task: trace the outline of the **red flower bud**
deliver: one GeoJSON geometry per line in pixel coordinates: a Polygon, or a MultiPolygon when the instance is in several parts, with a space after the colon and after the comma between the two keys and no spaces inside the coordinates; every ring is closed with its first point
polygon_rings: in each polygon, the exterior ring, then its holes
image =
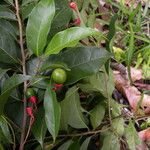
{"type": "Polygon", "coordinates": [[[59,90],[63,85],[64,84],[54,84],[54,88],[51,89],[54,91],[59,90]]]}
{"type": "Polygon", "coordinates": [[[71,9],[76,10],[77,8],[77,4],[74,2],[70,2],[69,6],[70,6],[71,9]]]}
{"type": "Polygon", "coordinates": [[[36,96],[32,96],[27,100],[30,102],[34,104],[38,103],[36,102],[38,101],[36,96]]]}
{"type": "Polygon", "coordinates": [[[74,20],[74,25],[80,25],[81,21],[80,18],[78,18],[74,20]]]}
{"type": "Polygon", "coordinates": [[[26,113],[31,117],[33,117],[33,108],[31,107],[27,107],[26,109],[26,113]]]}

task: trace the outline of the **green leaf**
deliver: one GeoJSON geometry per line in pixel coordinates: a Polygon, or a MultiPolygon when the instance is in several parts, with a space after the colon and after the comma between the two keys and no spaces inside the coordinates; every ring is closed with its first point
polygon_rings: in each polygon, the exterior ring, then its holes
{"type": "Polygon", "coordinates": [[[79,95],[77,90],[78,90],[75,86],[71,88],[67,91],[67,92],[64,100],[62,101],[61,102],[61,108],[62,112],[61,119],[61,126],[64,127],[63,129],[67,130],[67,125],[69,125],[75,128],[87,128],[81,109],[80,100],[79,95]]]}
{"type": "Polygon", "coordinates": [[[80,148],[79,140],[77,139],[74,141],[73,142],[68,149],[69,150],[79,150],[80,148]]]}
{"type": "Polygon", "coordinates": [[[101,149],[102,150],[120,150],[120,143],[118,138],[114,133],[110,132],[105,132],[104,136],[103,145],[101,149]]]}
{"type": "Polygon", "coordinates": [[[41,73],[43,71],[45,71],[49,69],[61,68],[66,70],[70,71],[70,68],[68,68],[67,64],[66,64],[62,62],[53,62],[55,63],[47,61],[42,65],[42,67],[40,69],[41,73]]]}
{"type": "Polygon", "coordinates": [[[133,26],[134,25],[130,24],[130,34],[129,47],[127,51],[127,58],[126,62],[127,64],[131,64],[132,57],[134,52],[134,37],[133,26]]]}
{"type": "Polygon", "coordinates": [[[7,144],[8,144],[8,141],[4,135],[0,127],[0,143],[7,144]]]}
{"type": "Polygon", "coordinates": [[[66,84],[70,84],[75,82],[81,79],[94,74],[95,73],[97,73],[102,65],[104,65],[107,60],[111,57],[111,54],[107,51],[105,49],[101,49],[96,47],[79,47],[75,48],[70,48],[64,52],[60,54],[51,56],[46,61],[43,65],[43,67],[45,63],[49,64],[57,62],[62,62],[66,64],[67,64],[68,68],[72,70],[70,71],[68,71],[67,74],[67,79],[66,84]]]}
{"type": "Polygon", "coordinates": [[[46,49],[45,54],[47,56],[52,54],[56,54],[60,52],[63,48],[68,47],[72,47],[76,45],[79,41],[80,40],[89,36],[93,36],[95,35],[99,36],[101,35],[99,31],[96,30],[91,28],[77,27],[74,27],[67,29],[56,34],[52,39],[48,45],[46,49]]]}
{"type": "Polygon", "coordinates": [[[134,25],[130,24],[130,31],[131,33],[130,34],[129,47],[127,51],[126,61],[128,73],[128,76],[131,84],[132,84],[131,71],[130,67],[132,60],[132,59],[134,52],[134,37],[133,26],[134,25]]]}
{"type": "Polygon", "coordinates": [[[101,104],[103,103],[100,103],[96,105],[90,112],[90,120],[92,125],[94,129],[98,127],[101,123],[104,117],[105,113],[105,107],[101,104]]]}
{"type": "Polygon", "coordinates": [[[91,139],[91,137],[90,137],[86,138],[86,139],[82,144],[80,148],[80,150],[88,150],[88,146],[91,139]]]}
{"type": "MultiPolygon", "coordinates": [[[[28,74],[33,76],[38,74],[40,70],[40,66],[42,65],[42,59],[37,57],[34,57],[30,58],[30,59],[26,64],[27,72],[28,74]]],[[[35,76],[36,80],[39,78],[35,76]]]]}
{"type": "MultiPolygon", "coordinates": [[[[19,127],[21,128],[22,124],[23,112],[24,108],[23,107],[23,103],[21,101],[20,97],[12,95],[14,93],[11,93],[11,94],[6,104],[5,103],[5,107],[4,111],[9,119],[10,120],[19,127]]],[[[21,91],[16,91],[19,92],[21,91]]]]}
{"type": "Polygon", "coordinates": [[[50,84],[47,88],[45,93],[44,100],[45,117],[46,124],[48,129],[52,136],[54,141],[55,141],[55,140],[57,136],[59,131],[60,123],[61,110],[60,105],[57,101],[56,97],[56,93],[53,91],[52,90],[52,84],[50,84]]]}
{"type": "Polygon", "coordinates": [[[68,141],[61,145],[58,149],[59,150],[68,150],[69,146],[71,145],[73,141],[72,140],[68,140],[68,141]]]}
{"type": "Polygon", "coordinates": [[[4,150],[4,149],[1,143],[0,145],[0,150],[4,150]]]}
{"type": "Polygon", "coordinates": [[[13,0],[4,0],[9,4],[14,5],[14,4],[13,0]]]}
{"type": "Polygon", "coordinates": [[[106,97],[108,98],[108,96],[111,96],[114,90],[114,84],[112,70],[110,70],[109,76],[106,72],[104,68],[102,68],[100,73],[99,71],[98,73],[91,76],[85,79],[84,80],[85,83],[83,84],[79,84],[79,87],[84,91],[89,92],[93,91],[100,92],[106,97]]]}
{"type": "Polygon", "coordinates": [[[132,22],[133,22],[135,18],[138,13],[139,12],[140,12],[142,4],[141,6],[141,3],[139,3],[135,9],[130,13],[129,17],[129,21],[132,22]]]}
{"type": "Polygon", "coordinates": [[[7,69],[1,69],[0,67],[0,80],[2,78],[4,74],[9,70],[7,69]]]}
{"type": "Polygon", "coordinates": [[[27,5],[34,2],[35,3],[36,3],[40,0],[22,0],[22,6],[27,5]]]}
{"type": "Polygon", "coordinates": [[[24,5],[21,6],[21,13],[23,20],[29,17],[29,16],[33,9],[37,4],[37,2],[31,2],[31,3],[24,5]]]}
{"type": "Polygon", "coordinates": [[[112,110],[112,116],[113,118],[121,116],[122,113],[121,112],[122,105],[118,103],[113,99],[112,100],[111,98],[110,103],[112,110]]]}
{"type": "Polygon", "coordinates": [[[121,116],[121,118],[116,118],[112,120],[112,124],[113,130],[117,132],[117,133],[120,137],[123,136],[124,132],[124,120],[121,116]]]}
{"type": "Polygon", "coordinates": [[[38,108],[38,111],[35,117],[36,119],[32,127],[32,132],[34,136],[41,145],[43,148],[43,143],[47,128],[46,126],[45,119],[43,116],[44,116],[44,111],[43,107],[39,107],[41,108],[38,108]]]}
{"type": "Polygon", "coordinates": [[[16,20],[16,16],[15,13],[8,8],[4,6],[1,5],[0,8],[0,19],[1,19],[4,18],[2,19],[16,20]]]}
{"type": "Polygon", "coordinates": [[[9,129],[6,119],[2,116],[0,116],[0,127],[6,139],[11,143],[12,143],[12,139],[9,129]]]}
{"type": "Polygon", "coordinates": [[[134,29],[136,32],[140,32],[141,31],[142,21],[143,14],[142,13],[142,8],[141,10],[142,6],[141,3],[137,5],[141,5],[139,6],[140,8],[138,11],[137,17],[135,18],[137,18],[136,21],[136,25],[134,29]]]}
{"type": "Polygon", "coordinates": [[[125,130],[125,136],[130,150],[136,150],[136,146],[139,145],[141,145],[141,141],[135,128],[131,120],[130,120],[129,124],[125,130]]]}
{"type": "Polygon", "coordinates": [[[55,14],[54,19],[53,19],[51,28],[50,33],[50,37],[53,37],[56,33],[65,29],[67,28],[65,27],[67,27],[72,16],[72,10],[71,10],[69,6],[68,8],[68,1],[66,0],[55,0],[56,13],[55,14]]]}
{"type": "Polygon", "coordinates": [[[112,52],[112,41],[114,36],[116,32],[116,21],[118,16],[116,13],[111,19],[109,26],[109,32],[107,37],[106,48],[107,50],[112,52]]]}
{"type": "Polygon", "coordinates": [[[0,96],[0,114],[4,113],[3,112],[4,106],[7,101],[9,96],[10,96],[10,94],[14,88],[18,87],[17,86],[25,81],[30,79],[30,78],[29,76],[25,76],[20,74],[15,74],[17,75],[14,75],[6,80],[4,83],[4,88],[3,86],[2,92],[0,96]]]}
{"type": "Polygon", "coordinates": [[[4,31],[8,33],[17,40],[17,36],[16,31],[14,28],[14,27],[9,21],[2,19],[0,19],[0,26],[4,31]]]}
{"type": "Polygon", "coordinates": [[[5,30],[0,26],[0,59],[1,57],[0,62],[7,63],[11,63],[11,64],[15,63],[19,63],[18,58],[19,56],[20,58],[20,52],[17,46],[16,45],[16,44],[13,37],[9,34],[9,32],[5,30]]]}
{"type": "Polygon", "coordinates": [[[54,0],[41,0],[37,5],[32,11],[29,17],[27,25],[26,32],[27,42],[28,48],[32,50],[34,54],[36,54],[38,56],[42,54],[47,41],[47,36],[50,29],[51,23],[55,13],[55,7],[54,0]]]}

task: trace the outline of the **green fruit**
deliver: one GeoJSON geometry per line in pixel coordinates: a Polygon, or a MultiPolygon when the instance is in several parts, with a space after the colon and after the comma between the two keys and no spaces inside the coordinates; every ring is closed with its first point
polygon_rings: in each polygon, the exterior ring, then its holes
{"type": "Polygon", "coordinates": [[[67,77],[66,71],[60,68],[55,69],[52,73],[52,76],[51,76],[54,82],[58,84],[62,84],[66,81],[67,77]]]}
{"type": "Polygon", "coordinates": [[[35,96],[35,92],[32,88],[28,88],[26,92],[26,97],[29,98],[32,96],[35,96]]]}

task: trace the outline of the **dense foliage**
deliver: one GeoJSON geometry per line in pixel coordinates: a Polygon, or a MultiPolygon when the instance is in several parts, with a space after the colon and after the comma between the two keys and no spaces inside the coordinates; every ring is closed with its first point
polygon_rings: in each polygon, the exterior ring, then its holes
{"type": "MultiPolygon", "coordinates": [[[[136,68],[141,68],[143,73],[143,78],[149,80],[150,78],[150,37],[149,28],[150,22],[149,17],[149,8],[148,3],[131,3],[129,8],[123,1],[117,2],[109,0],[103,5],[101,1],[93,0],[78,0],[72,2],[65,0],[0,0],[0,149],[13,149],[28,150],[32,149],[39,150],[43,149],[48,150],[52,149],[65,150],[89,150],[93,149],[110,150],[116,150],[125,149],[136,150],[137,145],[142,145],[142,142],[138,135],[137,131],[142,129],[137,127],[137,117],[142,117],[139,113],[129,116],[123,115],[123,110],[130,110],[132,109],[124,98],[122,103],[116,100],[115,90],[114,74],[111,65],[113,62],[121,63],[127,67],[130,84],[133,84],[131,65],[136,68]]],[[[148,127],[147,120],[143,124],[144,128],[148,127]]],[[[149,92],[143,90],[143,93],[149,92]]]]}

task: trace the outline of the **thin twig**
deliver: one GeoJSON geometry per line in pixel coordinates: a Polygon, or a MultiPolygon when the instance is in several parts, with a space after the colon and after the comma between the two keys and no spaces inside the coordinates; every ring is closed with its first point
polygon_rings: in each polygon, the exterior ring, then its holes
{"type": "Polygon", "coordinates": [[[103,129],[100,130],[92,131],[80,133],[73,134],[59,135],[57,136],[60,137],[76,137],[80,136],[93,135],[94,133],[94,135],[99,133],[107,131],[109,128],[104,129],[102,130],[103,129]]]}
{"type": "MultiPolygon", "coordinates": [[[[68,134],[64,134],[58,135],[58,138],[63,137],[76,137],[89,135],[93,135],[104,132],[110,129],[110,127],[107,128],[98,130],[85,132],[77,133],[68,134]]],[[[52,137],[47,137],[44,139],[48,139],[52,137]]]]}
{"type": "Polygon", "coordinates": [[[34,121],[34,118],[32,117],[31,116],[29,126],[25,139],[23,143],[23,146],[25,144],[29,135],[32,125],[34,121]]]}
{"type": "MultiPolygon", "coordinates": [[[[109,124],[108,127],[103,129],[99,129],[91,131],[77,133],[65,134],[61,134],[57,136],[57,138],[68,137],[76,137],[89,135],[93,135],[104,132],[112,128],[110,126],[109,124]]],[[[34,139],[30,140],[28,140],[27,143],[37,141],[34,139]]],[[[53,137],[51,136],[47,137],[45,137],[44,140],[49,139],[50,139],[53,137]]]]}
{"type": "MultiPolygon", "coordinates": [[[[21,50],[22,61],[22,65],[23,75],[26,75],[26,65],[25,67],[26,60],[24,48],[23,43],[23,33],[22,29],[23,31],[22,21],[20,15],[19,8],[19,4],[18,0],[15,0],[16,15],[19,27],[19,42],[21,50]]],[[[19,150],[23,150],[24,148],[24,144],[23,144],[25,136],[26,122],[27,118],[26,111],[26,105],[27,105],[25,94],[27,87],[27,81],[24,81],[24,112],[22,124],[22,129],[21,134],[20,145],[19,150]]]]}

